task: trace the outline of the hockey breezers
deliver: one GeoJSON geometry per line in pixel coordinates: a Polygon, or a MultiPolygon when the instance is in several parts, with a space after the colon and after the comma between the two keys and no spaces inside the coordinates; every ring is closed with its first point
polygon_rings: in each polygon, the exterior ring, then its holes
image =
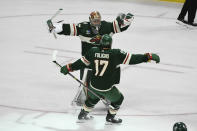
{"type": "MultiPolygon", "coordinates": [[[[85,88],[94,95],[98,98],[106,105],[112,109],[114,109],[114,107],[104,99],[99,96],[91,90],[81,81],[72,74],[69,72],[68,71],[68,75],[69,75],[82,85],[83,85],[83,88],[85,88]]],[[[56,60],[57,51],[55,50],[53,53],[53,63],[54,63],[61,68],[62,67],[56,60]]]]}

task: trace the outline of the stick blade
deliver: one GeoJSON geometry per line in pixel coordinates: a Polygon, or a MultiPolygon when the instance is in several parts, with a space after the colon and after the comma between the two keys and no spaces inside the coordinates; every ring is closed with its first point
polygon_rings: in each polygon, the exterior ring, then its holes
{"type": "Polygon", "coordinates": [[[56,50],[54,50],[52,56],[52,61],[56,61],[56,59],[58,51],[56,50]]]}

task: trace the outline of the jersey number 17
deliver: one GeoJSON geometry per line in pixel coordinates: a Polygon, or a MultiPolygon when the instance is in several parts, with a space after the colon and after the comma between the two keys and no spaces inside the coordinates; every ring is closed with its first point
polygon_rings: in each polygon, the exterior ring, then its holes
{"type": "Polygon", "coordinates": [[[96,71],[95,76],[103,76],[103,75],[106,70],[108,65],[108,61],[104,60],[94,60],[95,66],[96,71]],[[104,67],[99,71],[99,67],[102,66],[104,67]]]}

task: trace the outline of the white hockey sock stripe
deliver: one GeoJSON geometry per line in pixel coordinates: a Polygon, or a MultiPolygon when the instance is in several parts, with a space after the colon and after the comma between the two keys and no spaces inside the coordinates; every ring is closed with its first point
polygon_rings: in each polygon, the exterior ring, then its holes
{"type": "Polygon", "coordinates": [[[88,107],[84,104],[83,105],[83,109],[88,112],[91,112],[92,110],[92,108],[88,107]]]}
{"type": "Polygon", "coordinates": [[[114,114],[112,115],[117,114],[117,111],[119,110],[115,110],[110,108],[109,110],[110,114],[114,114]]]}

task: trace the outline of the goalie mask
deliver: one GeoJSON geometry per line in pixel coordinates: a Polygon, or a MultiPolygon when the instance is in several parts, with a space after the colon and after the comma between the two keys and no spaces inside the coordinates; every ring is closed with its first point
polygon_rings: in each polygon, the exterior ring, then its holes
{"type": "Polygon", "coordinates": [[[98,34],[99,33],[99,29],[101,25],[101,16],[99,12],[98,11],[94,11],[90,13],[89,19],[92,30],[94,34],[98,34]]]}
{"type": "Polygon", "coordinates": [[[175,123],[173,127],[173,131],[187,131],[187,129],[186,125],[182,122],[179,122],[175,123]]]}

